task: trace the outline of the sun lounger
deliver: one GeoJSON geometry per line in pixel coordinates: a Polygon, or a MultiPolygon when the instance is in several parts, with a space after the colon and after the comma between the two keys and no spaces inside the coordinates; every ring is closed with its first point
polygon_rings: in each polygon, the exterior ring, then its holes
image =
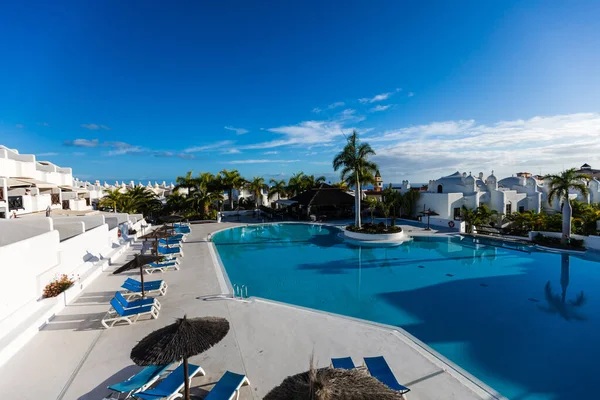
{"type": "Polygon", "coordinates": [[[179,263],[177,262],[168,262],[164,263],[150,263],[144,266],[144,270],[147,274],[151,274],[154,272],[165,272],[171,270],[179,270],[179,263]]]}
{"type": "MultiPolygon", "coordinates": [[[[162,287],[166,287],[166,282],[163,280],[156,280],[152,281],[145,281],[144,284],[144,288],[153,289],[159,288],[162,287]]],[[[128,282],[134,285],[141,287],[141,282],[135,279],[131,278],[127,278],[125,282],[128,282]]]]}
{"type": "Polygon", "coordinates": [[[340,369],[344,369],[348,370],[355,369],[356,367],[351,357],[345,357],[343,358],[332,358],[331,361],[331,367],[333,368],[340,369]]]}
{"type": "MultiPolygon", "coordinates": [[[[154,388],[139,392],[134,394],[134,397],[146,400],[169,399],[169,400],[181,397],[179,393],[185,384],[184,377],[184,366],[180,365],[166,377],[160,381],[154,388]]],[[[188,364],[188,375],[187,379],[191,380],[198,373],[204,377],[205,373],[204,370],[199,366],[188,364]]]]}
{"type": "Polygon", "coordinates": [[[182,249],[179,247],[166,247],[158,246],[157,251],[158,254],[161,255],[184,256],[182,249]]]}
{"type": "Polygon", "coordinates": [[[392,389],[398,391],[403,395],[411,390],[400,384],[399,384],[395,376],[383,356],[379,356],[377,357],[365,357],[364,360],[366,366],[370,374],[381,382],[385,384],[392,389]]]}
{"type": "Polygon", "coordinates": [[[169,367],[171,365],[153,365],[143,368],[142,370],[125,381],[107,387],[113,392],[109,398],[112,398],[116,394],[118,399],[121,394],[126,394],[125,399],[130,398],[132,394],[146,389],[152,385],[169,367]]]}
{"type": "Polygon", "coordinates": [[[159,302],[156,298],[151,297],[130,301],[125,298],[120,292],[116,292],[115,297],[121,304],[125,309],[140,307],[152,305],[159,310],[162,308],[159,302]]]}
{"type": "Polygon", "coordinates": [[[155,319],[159,317],[159,311],[153,306],[148,306],[126,309],[122,305],[116,298],[113,298],[110,303],[112,307],[101,321],[102,325],[107,329],[113,326],[118,322],[124,321],[131,325],[137,321],[142,316],[149,315],[155,319]]]}
{"type": "Polygon", "coordinates": [[[224,400],[239,399],[239,389],[244,385],[250,385],[248,378],[244,375],[226,371],[225,373],[211,390],[204,400],[224,400]]]}
{"type": "Polygon", "coordinates": [[[162,238],[158,240],[158,243],[164,246],[165,245],[180,245],[182,242],[182,238],[168,237],[170,238],[162,238]]]}
{"type": "MultiPolygon", "coordinates": [[[[121,287],[127,290],[128,292],[122,294],[127,298],[137,296],[141,296],[141,287],[138,283],[134,283],[129,280],[126,280],[121,287]]],[[[167,287],[166,283],[162,286],[152,286],[144,285],[144,291],[145,295],[157,295],[161,296],[166,295],[167,287]]]]}
{"type": "Polygon", "coordinates": [[[176,233],[181,234],[187,234],[191,233],[191,231],[190,227],[186,226],[182,226],[178,227],[176,226],[174,229],[176,233]]]}

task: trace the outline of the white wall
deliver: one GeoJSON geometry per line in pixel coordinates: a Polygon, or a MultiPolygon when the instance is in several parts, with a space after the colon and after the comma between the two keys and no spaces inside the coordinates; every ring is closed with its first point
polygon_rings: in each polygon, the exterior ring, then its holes
{"type": "Polygon", "coordinates": [[[0,219],[0,246],[3,246],[23,240],[52,231],[53,227],[53,222],[50,218],[40,217],[33,217],[29,218],[11,219],[8,220],[0,219]]]}
{"type": "Polygon", "coordinates": [[[51,217],[53,221],[57,222],[62,221],[69,221],[74,222],[76,221],[85,223],[85,229],[86,231],[102,225],[105,223],[105,215],[91,215],[89,216],[61,216],[51,217]]]}
{"type": "MultiPolygon", "coordinates": [[[[596,250],[600,250],[600,236],[591,236],[573,235],[572,233],[571,238],[584,241],[584,246],[588,249],[596,250]]],[[[529,234],[529,240],[533,241],[533,240],[538,233],[548,237],[557,238],[559,239],[563,237],[561,232],[530,231],[529,234]]]]}
{"type": "Polygon", "coordinates": [[[37,236],[6,245],[0,246],[0,269],[4,283],[0,295],[0,321],[29,302],[35,300],[41,296],[43,288],[47,282],[42,284],[40,276],[57,265],[59,261],[57,249],[59,241],[59,235],[57,231],[50,231],[37,236]]]}
{"type": "Polygon", "coordinates": [[[84,222],[80,221],[71,221],[63,219],[61,220],[54,220],[54,229],[59,232],[60,242],[70,238],[81,234],[85,232],[85,226],[84,222]]]}

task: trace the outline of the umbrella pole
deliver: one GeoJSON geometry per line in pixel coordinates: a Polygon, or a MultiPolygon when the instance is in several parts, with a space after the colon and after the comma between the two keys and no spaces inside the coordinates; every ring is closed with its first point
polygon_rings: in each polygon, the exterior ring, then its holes
{"type": "Polygon", "coordinates": [[[137,254],[136,257],[136,263],[137,263],[139,267],[141,286],[141,294],[142,298],[145,298],[144,279],[143,269],[141,263],[140,264],[137,254]]]}
{"type": "Polygon", "coordinates": [[[188,374],[188,359],[184,358],[183,362],[184,370],[184,388],[185,386],[184,393],[184,399],[186,400],[190,400],[190,392],[188,374]]]}

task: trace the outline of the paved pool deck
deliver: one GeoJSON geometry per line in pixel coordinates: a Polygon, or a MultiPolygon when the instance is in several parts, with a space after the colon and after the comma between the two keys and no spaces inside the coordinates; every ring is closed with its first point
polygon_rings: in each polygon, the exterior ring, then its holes
{"type": "MultiPolygon", "coordinates": [[[[227,299],[205,299],[222,293],[223,280],[210,243],[205,239],[211,233],[240,223],[195,224],[186,242],[180,270],[146,276],[147,280],[164,279],[168,284],[168,293],[160,299],[162,306],[158,320],[143,319],[131,326],[119,325],[109,329],[102,328],[100,321],[109,307],[108,303],[127,275],[136,276],[136,272],[117,275],[103,272],[81,295],[50,322],[19,352],[0,368],[0,391],[5,399],[101,399],[110,393],[106,386],[128,378],[139,370],[129,358],[131,348],[147,334],[173,322],[177,317],[220,316],[229,320],[232,329],[219,344],[189,361],[202,366],[208,375],[192,380],[192,394],[202,397],[227,370],[248,375],[251,385],[241,389],[240,399],[260,399],[287,376],[307,370],[312,353],[318,367],[328,367],[331,357],[352,356],[356,365],[366,356],[384,355],[399,381],[412,389],[408,397],[413,400],[440,399],[494,399],[500,396],[489,388],[458,371],[400,330],[329,314],[259,299],[244,302],[227,299]]],[[[142,246],[138,242],[113,265],[117,267],[131,258],[142,246]]]]}

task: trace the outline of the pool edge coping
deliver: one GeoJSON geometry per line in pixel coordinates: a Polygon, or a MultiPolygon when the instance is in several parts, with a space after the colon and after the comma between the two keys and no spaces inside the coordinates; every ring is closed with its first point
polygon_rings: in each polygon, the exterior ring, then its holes
{"type": "MultiPolygon", "coordinates": [[[[390,333],[412,348],[431,362],[449,374],[455,379],[481,397],[496,400],[509,400],[507,398],[488,385],[405,330],[399,327],[368,320],[316,309],[250,295],[249,300],[285,307],[307,312],[343,319],[377,328],[390,333]]],[[[227,230],[252,225],[243,223],[238,225],[224,228],[207,234],[206,239],[213,264],[223,294],[233,295],[233,287],[215,244],[211,239],[215,234],[227,230]]],[[[342,230],[340,227],[324,223],[307,223],[291,221],[284,222],[270,222],[264,224],[281,223],[316,225],[325,225],[342,230]]]]}

